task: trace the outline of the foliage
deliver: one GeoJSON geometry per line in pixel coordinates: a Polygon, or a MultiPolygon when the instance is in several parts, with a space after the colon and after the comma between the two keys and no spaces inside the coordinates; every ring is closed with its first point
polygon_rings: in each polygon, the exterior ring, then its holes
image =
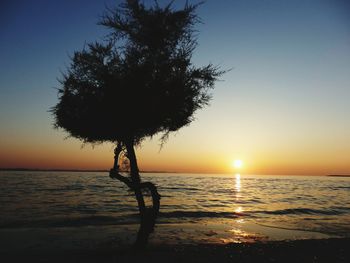
{"type": "Polygon", "coordinates": [[[146,137],[161,133],[165,139],[169,133],[191,123],[194,119],[194,113],[199,109],[208,104],[210,97],[209,90],[214,87],[214,83],[223,72],[210,64],[202,67],[196,67],[191,61],[192,55],[197,44],[194,27],[199,21],[195,13],[197,5],[186,4],[182,10],[174,10],[170,4],[162,8],[156,3],[148,7],[136,0],[129,0],[115,9],[108,10],[99,23],[111,30],[105,41],[88,44],[82,51],[75,52],[71,59],[71,64],[62,78],[58,104],[52,110],[55,120],[55,127],[64,129],[71,135],[84,141],[93,143],[106,141],[117,142],[131,141],[136,144],[146,137]]]}

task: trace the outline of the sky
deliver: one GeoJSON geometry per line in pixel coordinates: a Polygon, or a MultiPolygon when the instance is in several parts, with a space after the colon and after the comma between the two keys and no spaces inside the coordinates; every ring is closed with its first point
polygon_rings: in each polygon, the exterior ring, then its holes
{"type": "MultiPolygon", "coordinates": [[[[213,98],[209,106],[197,112],[193,123],[170,136],[168,142],[160,149],[159,135],[147,140],[137,150],[140,169],[150,171],[196,172],[205,173],[233,173],[238,171],[231,165],[236,160],[243,160],[243,166],[238,172],[250,174],[292,174],[299,175],[350,174],[350,3],[344,0],[215,0],[208,0],[197,9],[203,23],[197,25],[199,44],[193,56],[193,63],[198,66],[212,63],[230,71],[223,75],[212,92],[213,98]]],[[[45,0],[6,0],[0,2],[0,167],[12,168],[17,167],[51,169],[109,169],[113,163],[113,145],[107,143],[93,147],[68,136],[64,131],[53,129],[53,117],[48,110],[58,102],[57,89],[60,85],[58,80],[69,64],[72,52],[83,49],[84,43],[101,40],[108,31],[96,23],[106,8],[114,6],[121,1],[45,0]]],[[[174,2],[174,8],[183,6],[185,1],[179,0],[174,2]]]]}

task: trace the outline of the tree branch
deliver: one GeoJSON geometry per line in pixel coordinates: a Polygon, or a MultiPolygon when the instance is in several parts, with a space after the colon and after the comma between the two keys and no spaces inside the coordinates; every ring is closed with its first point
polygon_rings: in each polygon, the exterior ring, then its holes
{"type": "Polygon", "coordinates": [[[158,193],[157,188],[152,182],[144,182],[140,183],[140,189],[148,188],[151,193],[153,199],[154,198],[155,198],[159,200],[161,199],[161,195],[158,193]]]}
{"type": "Polygon", "coordinates": [[[140,183],[140,189],[146,188],[150,191],[152,198],[152,220],[151,229],[153,229],[155,223],[155,219],[156,219],[159,212],[160,206],[160,201],[161,197],[157,190],[157,188],[154,183],[148,182],[144,182],[140,183]]]}
{"type": "Polygon", "coordinates": [[[116,169],[112,168],[112,170],[111,168],[109,174],[112,179],[116,179],[122,182],[127,185],[130,189],[134,189],[134,185],[130,179],[124,176],[120,175],[116,169]]]}

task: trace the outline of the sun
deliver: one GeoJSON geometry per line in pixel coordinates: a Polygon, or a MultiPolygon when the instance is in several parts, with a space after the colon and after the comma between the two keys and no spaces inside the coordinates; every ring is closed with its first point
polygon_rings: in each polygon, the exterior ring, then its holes
{"type": "Polygon", "coordinates": [[[235,161],[234,159],[233,166],[233,167],[238,168],[236,169],[242,168],[243,164],[243,161],[238,159],[236,159],[235,161]]]}

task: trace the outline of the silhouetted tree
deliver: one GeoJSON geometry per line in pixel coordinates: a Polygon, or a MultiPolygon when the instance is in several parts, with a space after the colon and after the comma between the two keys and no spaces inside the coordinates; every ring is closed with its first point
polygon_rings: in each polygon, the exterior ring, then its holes
{"type": "Polygon", "coordinates": [[[82,51],[75,52],[71,59],[71,63],[61,82],[62,86],[59,90],[59,102],[52,110],[55,120],[55,127],[63,128],[72,136],[88,143],[98,143],[108,141],[116,144],[114,168],[110,170],[110,176],[121,181],[134,191],[138,204],[141,222],[136,244],[141,247],[146,244],[149,233],[153,231],[155,220],[159,211],[160,196],[154,183],[141,181],[134,148],[145,138],[160,133],[163,143],[171,131],[176,131],[194,120],[193,113],[207,104],[210,98],[209,89],[213,88],[214,83],[223,72],[210,64],[202,67],[195,67],[191,62],[192,54],[197,44],[193,26],[199,21],[195,12],[198,5],[186,4],[182,10],[174,10],[170,4],[164,7],[159,6],[156,1],[152,6],[146,6],[137,0],[127,0],[116,9],[109,9],[102,18],[100,24],[111,30],[105,41],[88,44],[82,51]],[[119,170],[118,159],[122,151],[129,160],[130,170],[129,176],[122,175],[119,170]],[[142,190],[147,190],[152,194],[153,208],[146,208],[142,190]]]}

